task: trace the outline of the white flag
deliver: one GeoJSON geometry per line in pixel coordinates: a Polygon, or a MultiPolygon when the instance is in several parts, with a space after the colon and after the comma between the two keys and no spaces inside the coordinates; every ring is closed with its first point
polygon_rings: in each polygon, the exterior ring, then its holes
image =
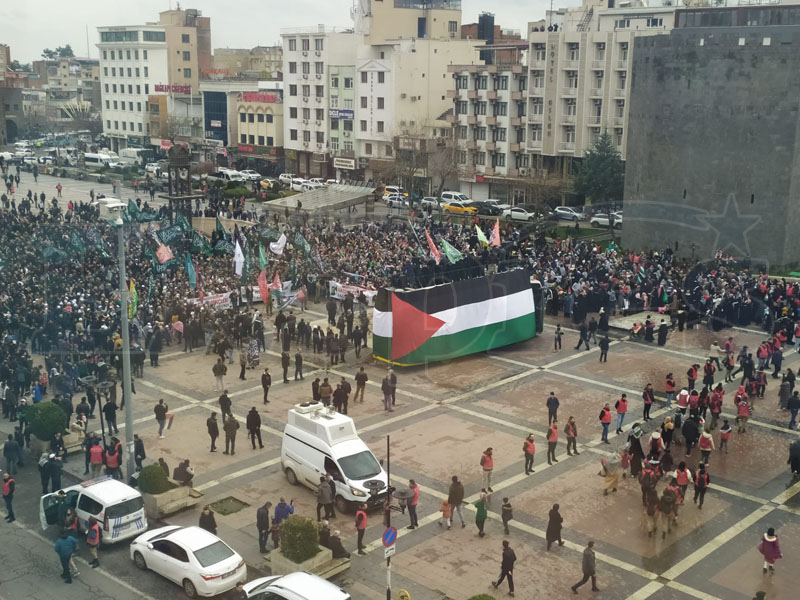
{"type": "Polygon", "coordinates": [[[278,241],[276,242],[271,242],[269,245],[270,251],[276,254],[280,255],[283,253],[287,240],[286,236],[282,233],[278,241]]]}
{"type": "Polygon", "coordinates": [[[236,276],[237,275],[241,276],[244,262],[244,255],[237,239],[235,247],[234,262],[236,276]]]}

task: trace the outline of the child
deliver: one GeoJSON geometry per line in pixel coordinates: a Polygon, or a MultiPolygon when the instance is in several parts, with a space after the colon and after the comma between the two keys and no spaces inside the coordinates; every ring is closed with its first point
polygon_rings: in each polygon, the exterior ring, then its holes
{"type": "Polygon", "coordinates": [[[449,521],[451,514],[450,504],[448,502],[446,498],[441,502],[440,510],[442,514],[442,518],[437,522],[441,528],[444,524],[449,524],[449,521]]]}
{"type": "Polygon", "coordinates": [[[722,426],[720,430],[720,452],[724,451],[727,455],[728,451],[728,441],[731,435],[732,429],[727,419],[723,421],[722,426]]]}
{"type": "Polygon", "coordinates": [[[620,457],[620,463],[622,474],[623,479],[627,477],[629,470],[630,470],[631,456],[627,448],[622,450],[620,457]]]}
{"type": "Polygon", "coordinates": [[[510,534],[508,522],[513,519],[512,508],[508,498],[504,496],[503,503],[501,507],[501,516],[504,528],[504,531],[506,535],[510,534]]]}

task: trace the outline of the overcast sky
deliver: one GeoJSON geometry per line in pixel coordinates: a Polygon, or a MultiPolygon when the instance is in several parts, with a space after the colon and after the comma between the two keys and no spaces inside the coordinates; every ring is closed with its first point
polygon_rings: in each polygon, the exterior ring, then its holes
{"type": "MultiPolygon", "coordinates": [[[[177,7],[175,0],[46,0],[0,0],[0,21],[3,25],[0,42],[11,45],[12,58],[24,63],[40,58],[41,50],[71,44],[76,55],[85,56],[87,52],[87,24],[90,56],[98,57],[94,44],[98,41],[96,27],[101,26],[135,25],[157,20],[159,11],[177,7]]],[[[279,32],[282,27],[309,26],[324,23],[328,25],[351,25],[348,11],[354,0],[195,0],[181,3],[184,8],[197,8],[212,21],[212,48],[225,47],[247,48],[259,45],[271,45],[280,41],[279,32]]],[[[505,28],[524,30],[528,21],[543,18],[551,0],[462,0],[463,23],[476,22],[479,13],[486,10],[496,13],[495,23],[505,28]]],[[[554,7],[580,4],[580,0],[553,0],[554,7]]]]}

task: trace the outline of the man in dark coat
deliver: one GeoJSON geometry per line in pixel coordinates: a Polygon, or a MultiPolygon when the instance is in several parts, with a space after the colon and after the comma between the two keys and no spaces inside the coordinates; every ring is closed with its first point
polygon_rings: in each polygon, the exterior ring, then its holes
{"type": "Polygon", "coordinates": [[[552,509],[549,512],[549,518],[546,531],[547,551],[549,551],[553,542],[558,541],[559,545],[563,547],[564,543],[561,538],[561,534],[563,519],[560,514],[559,510],[560,508],[559,504],[554,504],[552,509]]]}
{"type": "Polygon", "coordinates": [[[592,591],[600,591],[596,584],[596,562],[595,553],[593,549],[594,545],[594,541],[589,540],[586,548],[583,553],[582,565],[583,579],[571,587],[572,591],[577,594],[577,588],[583,585],[591,578],[592,582],[592,591]]]}
{"type": "Polygon", "coordinates": [[[492,584],[495,589],[499,587],[503,580],[507,577],[509,588],[509,595],[513,597],[514,595],[513,570],[514,564],[516,560],[516,556],[514,552],[510,547],[508,540],[502,540],[502,549],[501,570],[500,575],[497,581],[493,581],[492,584]]]}
{"type": "Polygon", "coordinates": [[[261,418],[255,407],[252,407],[247,416],[246,421],[246,425],[253,449],[256,448],[255,443],[258,438],[259,447],[262,449],[264,448],[262,441],[260,429],[261,425],[261,418]]]}
{"type": "Polygon", "coordinates": [[[207,420],[207,430],[209,435],[211,439],[211,445],[210,452],[216,452],[215,442],[219,435],[219,431],[218,422],[216,416],[217,412],[212,412],[210,417],[207,420]]]}

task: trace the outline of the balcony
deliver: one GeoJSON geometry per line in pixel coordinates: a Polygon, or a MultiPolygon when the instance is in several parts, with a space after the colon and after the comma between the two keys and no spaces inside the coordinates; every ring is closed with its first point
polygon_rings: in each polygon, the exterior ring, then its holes
{"type": "Polygon", "coordinates": [[[531,95],[536,96],[544,96],[545,94],[545,87],[543,86],[533,86],[530,91],[531,95]]]}
{"type": "Polygon", "coordinates": [[[617,61],[616,64],[615,68],[618,70],[627,70],[628,68],[628,61],[626,60],[620,60],[622,61],[617,61]]]}
{"type": "Polygon", "coordinates": [[[542,147],[542,140],[540,139],[535,139],[529,138],[527,142],[527,147],[531,149],[541,149],[542,147]]]}
{"type": "Polygon", "coordinates": [[[512,91],[511,94],[511,100],[514,101],[520,101],[522,100],[524,96],[523,91],[512,91]]]}
{"type": "Polygon", "coordinates": [[[606,60],[593,60],[591,64],[592,64],[592,69],[596,70],[600,70],[605,69],[606,60]]]}
{"type": "Polygon", "coordinates": [[[589,116],[587,120],[589,126],[599,126],[601,122],[601,116],[593,115],[594,116],[589,116]]]}
{"type": "Polygon", "coordinates": [[[626,95],[626,89],[625,87],[619,88],[621,87],[617,87],[614,91],[614,97],[617,98],[624,98],[626,95]]]}
{"type": "Polygon", "coordinates": [[[603,89],[601,88],[592,88],[590,91],[590,97],[602,97],[603,95],[603,89]]]}
{"type": "Polygon", "coordinates": [[[497,146],[496,142],[487,142],[485,148],[486,146],[486,150],[491,152],[496,151],[497,147],[497,146]]]}
{"type": "Polygon", "coordinates": [[[469,125],[473,125],[477,124],[477,116],[473,115],[469,115],[467,118],[467,122],[469,125]]]}
{"type": "Polygon", "coordinates": [[[561,65],[561,69],[575,70],[579,68],[580,62],[579,60],[566,59],[568,60],[562,60],[561,65]]]}
{"type": "Polygon", "coordinates": [[[576,121],[576,115],[574,114],[565,114],[561,116],[561,122],[570,124],[571,123],[575,123],[576,121]]]}
{"type": "Polygon", "coordinates": [[[511,72],[517,74],[521,74],[523,70],[523,66],[520,64],[513,64],[511,67],[511,72]]]}
{"type": "Polygon", "coordinates": [[[517,127],[522,126],[523,122],[521,117],[512,117],[510,121],[510,125],[513,127],[517,127]]]}
{"type": "Polygon", "coordinates": [[[495,168],[491,167],[486,167],[483,174],[486,176],[494,176],[495,174],[495,168]]]}
{"type": "Polygon", "coordinates": [[[468,99],[474,99],[478,98],[478,91],[474,89],[470,90],[468,90],[467,95],[468,99]]]}
{"type": "Polygon", "coordinates": [[[342,149],[337,151],[332,152],[333,156],[341,158],[355,158],[355,150],[346,150],[342,149]]]}
{"type": "Polygon", "coordinates": [[[519,177],[519,170],[517,169],[508,169],[507,172],[507,176],[513,178],[519,177]]]}
{"type": "Polygon", "coordinates": [[[560,142],[558,145],[558,152],[575,152],[575,142],[573,141],[571,142],[567,141],[565,142],[560,142]]]}
{"type": "Polygon", "coordinates": [[[451,124],[455,124],[458,120],[458,116],[454,114],[448,114],[446,118],[446,121],[451,124]]]}
{"type": "Polygon", "coordinates": [[[624,117],[614,117],[613,120],[613,125],[617,127],[620,127],[624,125],[624,117]]]}
{"type": "Polygon", "coordinates": [[[491,100],[495,100],[498,98],[498,94],[496,90],[488,90],[487,93],[487,99],[491,100]]]}
{"type": "Polygon", "coordinates": [[[487,67],[487,72],[490,73],[497,73],[498,69],[496,64],[492,64],[487,67]]]}
{"type": "Polygon", "coordinates": [[[453,89],[449,89],[446,93],[446,97],[449,99],[457,98],[459,95],[459,91],[461,90],[453,89]]]}
{"type": "Polygon", "coordinates": [[[497,124],[497,117],[493,116],[488,116],[486,119],[486,124],[489,126],[496,126],[497,124]]]}
{"type": "Polygon", "coordinates": [[[466,140],[463,145],[466,149],[473,150],[477,149],[477,140],[473,139],[469,140],[466,140]]]}
{"type": "Polygon", "coordinates": [[[564,87],[566,88],[562,88],[562,95],[565,96],[576,96],[577,94],[577,87],[564,87]]]}
{"type": "Polygon", "coordinates": [[[533,113],[533,112],[528,114],[528,122],[531,123],[541,123],[543,120],[543,114],[541,113],[533,113]]]}
{"type": "Polygon", "coordinates": [[[546,59],[533,59],[528,61],[529,62],[528,67],[532,70],[543,70],[546,66],[546,59]]]}
{"type": "Polygon", "coordinates": [[[511,143],[509,146],[509,151],[514,152],[519,152],[520,150],[520,143],[511,143]]]}

